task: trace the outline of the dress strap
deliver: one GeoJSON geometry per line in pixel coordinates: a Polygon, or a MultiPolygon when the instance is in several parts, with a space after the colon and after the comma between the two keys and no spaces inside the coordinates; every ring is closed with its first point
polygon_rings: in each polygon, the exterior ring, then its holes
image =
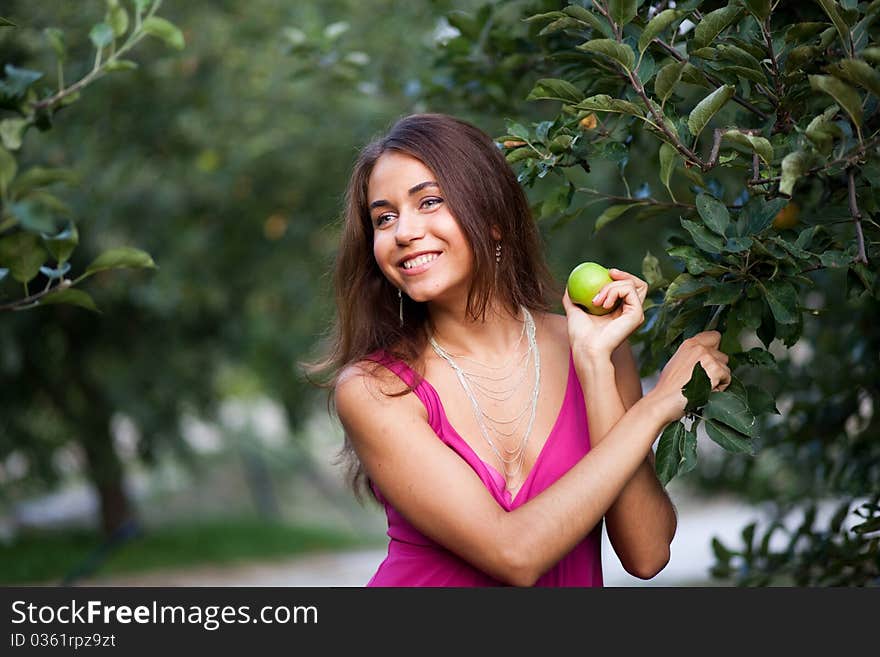
{"type": "Polygon", "coordinates": [[[370,354],[366,358],[381,364],[394,373],[405,383],[412,388],[417,397],[421,400],[427,411],[429,423],[436,433],[441,434],[441,415],[437,393],[424,378],[416,384],[418,377],[417,373],[404,361],[392,356],[384,349],[380,349],[370,354]]]}

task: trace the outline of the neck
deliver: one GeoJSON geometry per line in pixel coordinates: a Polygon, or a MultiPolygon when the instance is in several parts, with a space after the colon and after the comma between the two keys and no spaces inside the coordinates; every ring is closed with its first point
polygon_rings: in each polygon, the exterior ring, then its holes
{"type": "Polygon", "coordinates": [[[468,316],[464,307],[453,309],[433,305],[429,307],[429,329],[437,343],[451,353],[487,362],[508,358],[520,340],[522,334],[524,318],[522,311],[518,309],[515,315],[495,302],[489,302],[484,319],[475,320],[468,316]]]}

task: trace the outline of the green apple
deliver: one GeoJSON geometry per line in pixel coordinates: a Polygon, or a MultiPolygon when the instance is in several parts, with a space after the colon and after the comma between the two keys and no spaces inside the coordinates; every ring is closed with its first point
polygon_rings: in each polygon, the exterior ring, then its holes
{"type": "Polygon", "coordinates": [[[607,269],[601,265],[593,262],[584,262],[575,267],[570,273],[567,283],[568,294],[572,302],[584,308],[588,313],[596,315],[604,315],[615,309],[592,304],[592,300],[599,291],[607,284],[613,281],[607,269]]]}

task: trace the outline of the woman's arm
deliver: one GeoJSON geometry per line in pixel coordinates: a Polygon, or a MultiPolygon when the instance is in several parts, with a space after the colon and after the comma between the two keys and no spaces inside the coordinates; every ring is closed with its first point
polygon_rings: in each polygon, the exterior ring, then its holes
{"type": "MultiPolygon", "coordinates": [[[[675,532],[676,520],[674,507],[656,476],[653,466],[653,452],[649,451],[647,457],[640,465],[605,515],[606,527],[610,541],[623,566],[630,574],[645,579],[653,577],[665,566],[669,558],[669,547],[675,532]]],[[[642,398],[642,390],[636,362],[628,343],[624,342],[615,351],[611,359],[598,359],[579,362],[576,367],[584,392],[592,446],[598,445],[629,408],[642,398]]]]}
{"type": "Polygon", "coordinates": [[[508,513],[498,504],[468,464],[439,440],[429,425],[423,408],[413,394],[393,399],[373,390],[371,382],[363,373],[342,377],[336,389],[336,404],[338,415],[369,477],[376,483],[384,496],[415,528],[488,574],[504,582],[528,587],[563,557],[595,527],[642,464],[662,427],[682,415],[686,402],[681,390],[697,360],[701,360],[714,385],[729,379],[729,370],[712,365],[720,335],[713,332],[687,340],[668,364],[655,389],[632,406],[594,448],[557,481],[528,502],[508,513]]]}

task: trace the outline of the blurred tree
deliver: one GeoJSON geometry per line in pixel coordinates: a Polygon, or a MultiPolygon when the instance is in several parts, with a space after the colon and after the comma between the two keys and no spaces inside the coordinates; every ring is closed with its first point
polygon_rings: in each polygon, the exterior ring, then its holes
{"type": "MultiPolygon", "coordinates": [[[[107,0],[104,18],[92,26],[88,36],[94,51],[91,67],[74,81],[65,81],[68,52],[64,32],[57,28],[44,29],[45,49],[55,54],[55,88],[43,86],[44,72],[23,67],[19,61],[30,43],[5,40],[3,57],[5,77],[0,83],[0,166],[0,284],[7,278],[23,286],[23,295],[8,301],[3,293],[11,287],[0,288],[0,311],[21,310],[43,304],[67,303],[95,310],[94,303],[88,293],[73,287],[97,272],[124,267],[153,267],[154,263],[148,254],[136,249],[120,247],[101,254],[76,278],[66,277],[71,268],[69,260],[78,243],[78,231],[69,208],[47,189],[62,183],[71,183],[77,180],[75,171],[67,168],[36,166],[20,173],[16,156],[29,129],[35,127],[44,132],[50,129],[57,114],[78,100],[88,86],[108,73],[136,68],[134,62],[123,57],[147,36],[155,36],[178,50],[184,46],[183,36],[174,25],[158,15],[162,0],[144,0],[133,4],[131,19],[128,9],[116,0],[107,0]],[[45,280],[43,288],[32,291],[30,287],[45,280]]],[[[16,23],[0,18],[0,26],[7,35],[16,23]]]]}
{"type": "Polygon", "coordinates": [[[653,374],[685,337],[716,327],[736,375],[730,390],[712,393],[699,366],[685,391],[690,401],[688,419],[668,426],[657,444],[657,469],[662,481],[693,471],[689,478],[772,503],[777,513],[767,527],[745,527],[742,547],[728,547],[715,540],[716,574],[744,584],[877,584],[880,571],[880,437],[875,412],[880,396],[877,325],[878,191],[880,184],[880,48],[873,28],[880,13],[880,2],[819,0],[815,3],[786,3],[757,0],[662,2],[590,0],[580,3],[550,2],[492,3],[449,21],[457,30],[440,59],[448,77],[482,93],[459,92],[458,103],[504,108],[510,118],[498,141],[534,198],[534,209],[547,233],[567,234],[569,267],[593,251],[621,266],[639,266],[650,287],[645,324],[634,339],[640,345],[644,376],[653,374]],[[697,462],[698,433],[724,448],[697,462]],[[519,101],[525,83],[544,120],[535,120],[519,101]],[[817,507],[825,500],[836,500],[837,512],[817,524],[817,507]],[[589,236],[583,225],[587,217],[595,219],[589,236]],[[799,513],[804,517],[795,528],[790,518],[799,513]]]}
{"type": "MultiPolygon", "coordinates": [[[[111,427],[115,417],[133,420],[139,456],[148,464],[167,446],[194,466],[198,464],[180,434],[180,420],[189,413],[209,417],[222,399],[250,381],[283,405],[294,436],[319,402],[296,368],[330,317],[328,274],[336,239],[332,218],[337,214],[355,147],[417,101],[412,89],[432,48],[437,15],[452,4],[383,2],[368,6],[348,0],[318,3],[226,2],[164,4],[162,13],[180,28],[188,46],[180,54],[146,42],[136,54],[151,63],[91,88],[57,134],[28,133],[23,148],[58,165],[74,162],[85,184],[68,192],[66,199],[81,222],[81,242],[71,258],[74,269],[106,249],[133,242],[150,252],[160,266],[147,283],[124,276],[96,276],[92,285],[102,316],[63,306],[16,314],[0,323],[0,368],[5,384],[0,391],[0,459],[14,453],[30,462],[31,479],[2,488],[8,499],[44,485],[56,478],[58,450],[72,442],[81,446],[102,502],[103,527],[109,532],[134,515],[123,486],[123,467],[114,448],[111,427]],[[400,63],[401,48],[415,54],[400,63]]],[[[17,61],[45,71],[38,39],[43,28],[63,25],[68,34],[84,33],[103,16],[103,4],[45,6],[16,1],[3,10],[16,25],[17,61]]],[[[331,496],[336,493],[301,449],[298,470],[331,496]]],[[[70,68],[86,66],[71,37],[70,68]]]]}

